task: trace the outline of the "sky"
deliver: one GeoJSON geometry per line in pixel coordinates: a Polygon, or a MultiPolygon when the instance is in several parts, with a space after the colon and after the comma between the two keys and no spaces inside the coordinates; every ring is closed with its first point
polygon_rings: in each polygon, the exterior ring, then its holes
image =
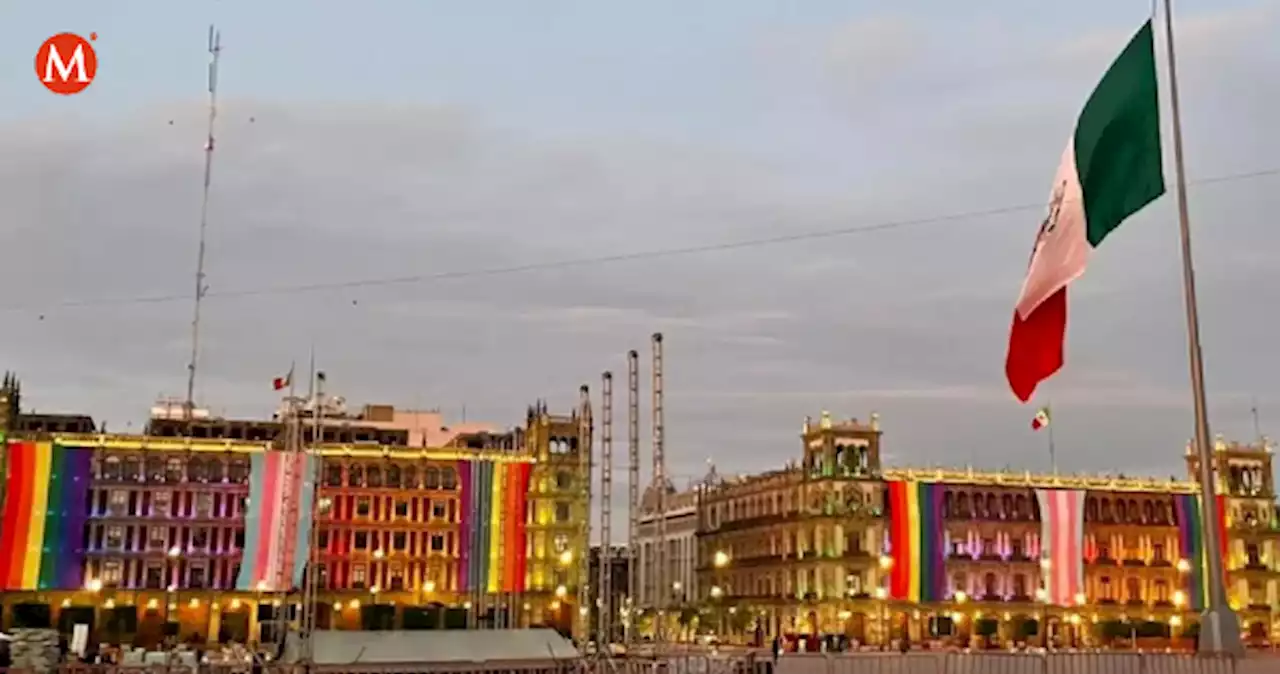
{"type": "MultiPolygon", "coordinates": [[[[1151,10],[1148,1],[1083,0],[1065,4],[834,1],[470,2],[103,2],[71,1],[0,5],[0,323],[0,366],[20,372],[28,408],[90,414],[113,430],[139,429],[156,396],[185,394],[203,159],[207,25],[217,22],[223,43],[197,401],[225,416],[268,416],[279,402],[269,383],[296,362],[301,375],[312,347],[333,391],[352,401],[441,408],[449,418],[517,425],[535,398],[568,411],[582,382],[598,389],[602,371],[617,372],[615,436],[625,427],[625,352],[640,349],[647,421],[649,334],[665,333],[666,454],[677,483],[700,476],[710,458],[722,473],[763,471],[798,457],[804,416],[881,417],[888,463],[1048,470],[1047,438],[1029,429],[1036,405],[1051,404],[1059,470],[1183,476],[1183,451],[1193,428],[1174,198],[1165,196],[1110,236],[1072,292],[1066,369],[1024,407],[1005,385],[1003,361],[1012,309],[1061,151],[1091,87],[1151,10]],[[33,56],[45,37],[63,31],[98,34],[99,76],[83,95],[51,95],[33,75],[33,56]]],[[[1175,21],[1211,429],[1243,442],[1267,432],[1280,426],[1280,361],[1272,355],[1280,323],[1274,216],[1280,209],[1280,41],[1280,1],[1179,0],[1175,21]]]]}

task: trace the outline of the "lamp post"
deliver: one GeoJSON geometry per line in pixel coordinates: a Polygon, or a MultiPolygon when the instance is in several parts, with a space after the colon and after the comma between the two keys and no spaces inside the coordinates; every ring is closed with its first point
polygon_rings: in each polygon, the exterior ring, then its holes
{"type": "MultiPolygon", "coordinates": [[[[958,608],[964,605],[968,601],[967,593],[963,590],[957,590],[954,594],[954,600],[958,608]]],[[[952,614],[953,628],[963,620],[963,614],[959,609],[952,614]]]]}
{"type": "MultiPolygon", "coordinates": [[[[182,550],[176,545],[169,548],[166,554],[165,574],[166,582],[165,609],[164,616],[166,633],[169,629],[169,624],[171,620],[171,611],[176,611],[176,605],[178,585],[174,577],[174,567],[182,550]]],[[[170,636],[166,634],[166,642],[170,636]]]]}

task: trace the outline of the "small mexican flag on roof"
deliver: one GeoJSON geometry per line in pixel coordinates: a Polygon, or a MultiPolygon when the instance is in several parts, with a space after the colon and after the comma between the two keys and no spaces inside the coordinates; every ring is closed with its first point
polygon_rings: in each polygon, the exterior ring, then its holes
{"type": "Polygon", "coordinates": [[[1025,403],[1040,383],[1057,372],[1063,365],[1068,285],[1084,273],[1091,254],[1122,222],[1165,192],[1162,165],[1159,109],[1152,23],[1148,20],[1114,61],[1085,104],[1066,147],[1053,184],[1047,216],[1040,227],[1012,323],[1005,372],[1014,394],[1025,403]]]}

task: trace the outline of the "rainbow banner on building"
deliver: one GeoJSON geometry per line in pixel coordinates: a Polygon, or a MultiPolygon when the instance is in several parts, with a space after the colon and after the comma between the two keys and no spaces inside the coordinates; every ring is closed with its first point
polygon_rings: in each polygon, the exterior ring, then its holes
{"type": "Polygon", "coordinates": [[[249,505],[245,520],[245,546],[236,588],[243,591],[285,591],[301,585],[309,542],[315,491],[316,457],[304,453],[268,450],[252,455],[249,486],[249,505]]]}
{"type": "MultiPolygon", "coordinates": [[[[1197,494],[1179,494],[1174,497],[1174,502],[1179,531],[1179,552],[1182,559],[1187,560],[1190,566],[1188,576],[1188,607],[1192,610],[1202,610],[1207,608],[1208,586],[1207,559],[1204,544],[1204,526],[1201,511],[1201,496],[1197,494]]],[[[1225,500],[1222,495],[1217,495],[1219,541],[1224,563],[1228,554],[1227,522],[1225,500]]]]}
{"type": "Polygon", "coordinates": [[[893,565],[890,572],[888,596],[894,599],[915,602],[944,601],[946,592],[945,555],[942,498],[944,492],[942,485],[915,481],[891,481],[887,483],[890,521],[889,526],[889,544],[893,565]]]}
{"type": "Polygon", "coordinates": [[[527,497],[531,467],[528,463],[506,463],[480,460],[459,462],[457,468],[461,484],[458,589],[465,592],[480,589],[491,593],[524,591],[527,561],[526,543],[528,507],[527,497]]]}
{"type": "Polygon", "coordinates": [[[92,459],[92,449],[68,448],[55,443],[7,441],[5,502],[0,522],[0,590],[79,589],[83,584],[84,550],[82,542],[87,518],[92,459]]]}
{"type": "Polygon", "coordinates": [[[1084,506],[1087,494],[1082,490],[1050,489],[1035,489],[1039,506],[1041,523],[1041,553],[1042,575],[1047,603],[1060,606],[1072,606],[1077,604],[1077,595],[1084,593],[1084,506]]]}

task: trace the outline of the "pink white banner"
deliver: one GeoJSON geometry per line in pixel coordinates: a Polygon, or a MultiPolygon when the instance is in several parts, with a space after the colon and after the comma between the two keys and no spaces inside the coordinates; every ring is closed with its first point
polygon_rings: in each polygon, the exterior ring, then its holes
{"type": "Polygon", "coordinates": [[[1062,606],[1076,605],[1077,594],[1084,592],[1083,553],[1083,516],[1086,491],[1081,490],[1037,489],[1036,494],[1039,505],[1041,525],[1041,574],[1046,594],[1045,601],[1050,604],[1062,606]]]}

